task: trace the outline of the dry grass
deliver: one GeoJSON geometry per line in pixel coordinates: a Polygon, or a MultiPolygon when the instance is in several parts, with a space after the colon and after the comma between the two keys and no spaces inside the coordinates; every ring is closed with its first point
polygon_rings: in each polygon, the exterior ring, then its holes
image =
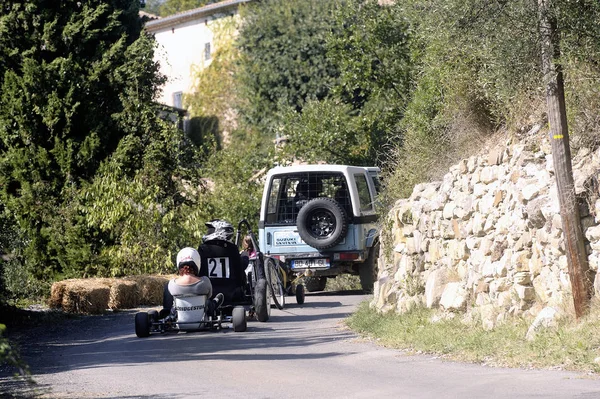
{"type": "Polygon", "coordinates": [[[356,290],[360,290],[362,286],[361,287],[360,281],[358,276],[351,275],[345,274],[335,276],[337,277],[328,279],[325,291],[335,291],[356,290]]]}

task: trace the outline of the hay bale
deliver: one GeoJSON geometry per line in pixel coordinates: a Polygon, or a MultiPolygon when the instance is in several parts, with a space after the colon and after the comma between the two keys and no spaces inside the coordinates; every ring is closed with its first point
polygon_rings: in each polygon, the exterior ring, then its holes
{"type": "Polygon", "coordinates": [[[139,299],[139,305],[148,305],[153,306],[162,305],[163,299],[164,287],[173,276],[151,275],[139,275],[137,276],[126,277],[125,281],[135,281],[138,287],[139,299]]]}
{"type": "Polygon", "coordinates": [[[52,308],[59,309],[63,308],[63,303],[66,302],[69,306],[68,310],[62,309],[66,311],[71,311],[71,305],[79,301],[73,298],[77,298],[77,294],[71,294],[71,298],[65,298],[65,296],[72,287],[77,287],[76,292],[81,292],[86,289],[81,287],[87,286],[92,287],[103,286],[110,287],[116,279],[109,278],[98,278],[94,279],[70,279],[56,282],[52,284],[50,297],[48,300],[48,306],[52,308]]]}
{"type": "Polygon", "coordinates": [[[50,308],[59,309],[62,307],[62,303],[64,294],[66,287],[66,281],[60,281],[52,284],[50,297],[48,300],[48,305],[50,308]]]}
{"type": "Polygon", "coordinates": [[[95,314],[102,313],[108,308],[108,304],[110,293],[110,286],[108,286],[106,281],[93,279],[87,279],[85,280],[71,280],[65,281],[65,289],[62,301],[62,307],[63,311],[72,313],[95,314]]]}
{"type": "Polygon", "coordinates": [[[111,285],[108,306],[109,309],[128,309],[137,307],[140,303],[140,294],[138,284],[136,281],[126,280],[117,280],[111,285]]]}
{"type": "Polygon", "coordinates": [[[148,305],[153,306],[162,305],[164,287],[173,276],[155,275],[141,275],[128,277],[123,279],[105,278],[80,279],[64,280],[53,284],[48,302],[49,306],[53,308],[62,308],[64,312],[91,314],[101,313],[108,309],[125,309],[134,308],[141,305],[148,305]]]}
{"type": "Polygon", "coordinates": [[[90,279],[86,279],[86,281],[93,281],[96,283],[104,285],[108,287],[111,287],[114,283],[118,281],[118,279],[114,278],[94,278],[90,279]]]}

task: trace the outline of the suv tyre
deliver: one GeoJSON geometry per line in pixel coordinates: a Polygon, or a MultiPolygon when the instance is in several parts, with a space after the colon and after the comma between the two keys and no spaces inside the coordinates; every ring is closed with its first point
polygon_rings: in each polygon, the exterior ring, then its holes
{"type": "Polygon", "coordinates": [[[374,282],[377,278],[378,270],[377,266],[377,262],[379,255],[380,245],[377,241],[370,250],[366,261],[359,266],[359,276],[361,285],[363,290],[367,293],[372,293],[374,286],[374,282]]]}
{"type": "Polygon", "coordinates": [[[317,249],[327,249],[333,247],[342,241],[346,235],[348,227],[348,218],[344,209],[334,199],[323,197],[313,199],[304,205],[300,210],[298,214],[297,223],[298,233],[305,243],[317,249]]]}

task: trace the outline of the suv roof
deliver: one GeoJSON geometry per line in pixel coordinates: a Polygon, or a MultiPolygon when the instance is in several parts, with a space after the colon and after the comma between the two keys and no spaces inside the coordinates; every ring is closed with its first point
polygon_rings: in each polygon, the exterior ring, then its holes
{"type": "Polygon", "coordinates": [[[278,166],[270,170],[268,174],[269,175],[285,173],[304,172],[311,172],[315,171],[320,172],[320,171],[327,172],[331,171],[334,172],[355,171],[359,170],[363,171],[366,170],[370,172],[379,172],[381,168],[375,167],[349,166],[350,165],[323,164],[320,164],[318,165],[304,165],[282,166],[278,166]]]}

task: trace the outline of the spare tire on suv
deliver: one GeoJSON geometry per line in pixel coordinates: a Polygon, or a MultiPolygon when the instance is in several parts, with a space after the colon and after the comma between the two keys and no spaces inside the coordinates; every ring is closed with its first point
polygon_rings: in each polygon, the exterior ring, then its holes
{"type": "Polygon", "coordinates": [[[345,211],[338,202],[331,198],[321,197],[308,201],[300,210],[297,218],[297,222],[298,233],[305,243],[317,249],[327,249],[333,247],[342,241],[346,235],[348,227],[348,217],[345,211]]]}

